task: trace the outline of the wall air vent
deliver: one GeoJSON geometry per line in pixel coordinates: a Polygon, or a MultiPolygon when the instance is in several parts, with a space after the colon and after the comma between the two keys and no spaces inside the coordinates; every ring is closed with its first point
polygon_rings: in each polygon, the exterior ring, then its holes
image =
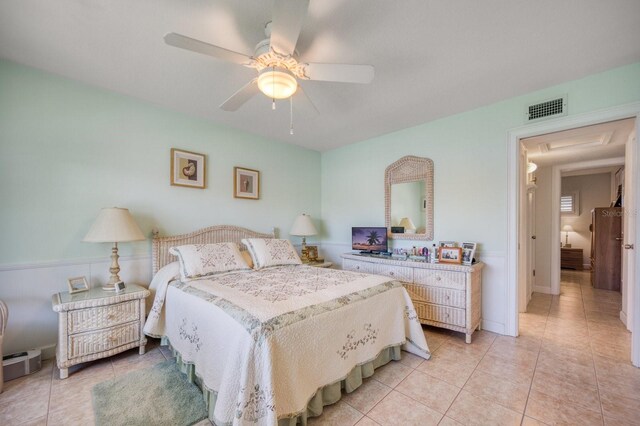
{"type": "Polygon", "coordinates": [[[567,115],[567,95],[528,106],[526,112],[526,121],[529,122],[534,121],[567,115]]]}

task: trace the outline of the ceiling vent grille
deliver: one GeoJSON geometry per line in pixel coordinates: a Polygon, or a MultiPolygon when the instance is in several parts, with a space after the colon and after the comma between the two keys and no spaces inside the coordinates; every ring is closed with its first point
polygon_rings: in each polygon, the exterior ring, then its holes
{"type": "Polygon", "coordinates": [[[567,97],[567,95],[528,106],[526,112],[526,121],[529,122],[534,121],[567,115],[567,97]]]}

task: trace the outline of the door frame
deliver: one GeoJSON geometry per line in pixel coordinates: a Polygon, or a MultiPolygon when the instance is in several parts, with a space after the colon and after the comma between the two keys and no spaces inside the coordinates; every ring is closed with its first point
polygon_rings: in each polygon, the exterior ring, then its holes
{"type": "MultiPolygon", "coordinates": [[[[520,140],[529,137],[628,118],[636,118],[636,135],[640,135],[640,102],[627,104],[585,113],[529,124],[509,130],[507,134],[507,268],[507,281],[506,290],[507,310],[505,322],[505,335],[518,336],[518,295],[519,261],[519,247],[520,227],[519,218],[520,186],[521,174],[526,173],[519,164],[521,147],[520,140]]],[[[632,346],[631,360],[634,365],[640,367],[640,315],[633,315],[632,346]]],[[[640,263],[640,237],[640,215],[636,212],[635,216],[636,226],[636,235],[630,238],[635,245],[634,256],[636,266],[640,263]]],[[[640,290],[631,292],[633,299],[632,307],[634,313],[640,313],[640,290]]],[[[628,165],[635,168],[640,167],[640,148],[635,155],[634,164],[628,165]]],[[[635,203],[637,207],[640,203],[640,185],[636,185],[635,191],[635,203]]],[[[635,269],[635,289],[640,285],[640,268],[635,269]]]]}

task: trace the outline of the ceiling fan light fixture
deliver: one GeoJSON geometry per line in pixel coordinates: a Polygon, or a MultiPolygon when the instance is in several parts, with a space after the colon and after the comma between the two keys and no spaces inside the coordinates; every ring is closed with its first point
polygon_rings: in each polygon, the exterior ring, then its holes
{"type": "Polygon", "coordinates": [[[291,72],[283,68],[272,67],[270,68],[264,68],[258,77],[258,87],[263,94],[272,99],[286,99],[292,96],[296,92],[298,84],[296,79],[291,72]]]}

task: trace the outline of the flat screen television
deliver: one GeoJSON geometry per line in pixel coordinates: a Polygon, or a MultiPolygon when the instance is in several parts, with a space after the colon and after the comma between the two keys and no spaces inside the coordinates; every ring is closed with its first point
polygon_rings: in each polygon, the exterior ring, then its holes
{"type": "Polygon", "coordinates": [[[362,252],[385,252],[388,250],[387,227],[352,227],[352,250],[359,250],[362,252]]]}

